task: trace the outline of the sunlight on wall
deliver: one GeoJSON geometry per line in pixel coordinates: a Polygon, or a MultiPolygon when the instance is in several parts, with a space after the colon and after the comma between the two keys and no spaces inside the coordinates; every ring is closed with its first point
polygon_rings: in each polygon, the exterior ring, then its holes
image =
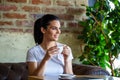
{"type": "Polygon", "coordinates": [[[31,34],[26,33],[22,34],[24,33],[11,33],[7,32],[9,33],[5,32],[0,32],[0,62],[19,62],[17,61],[22,62],[26,61],[26,54],[28,49],[35,45],[34,42],[33,38],[31,34]]]}

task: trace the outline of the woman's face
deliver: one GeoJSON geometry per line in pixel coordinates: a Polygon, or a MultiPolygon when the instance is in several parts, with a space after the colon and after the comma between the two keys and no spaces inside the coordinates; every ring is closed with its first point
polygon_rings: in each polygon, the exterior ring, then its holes
{"type": "Polygon", "coordinates": [[[44,34],[44,38],[45,38],[50,41],[57,41],[61,32],[60,27],[60,22],[58,20],[54,20],[52,21],[51,21],[49,25],[48,24],[47,29],[44,29],[44,33],[42,34],[44,34]]]}

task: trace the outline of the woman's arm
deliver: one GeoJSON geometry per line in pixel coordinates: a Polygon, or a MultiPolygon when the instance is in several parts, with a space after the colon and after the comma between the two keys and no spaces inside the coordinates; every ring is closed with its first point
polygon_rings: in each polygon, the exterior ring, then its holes
{"type": "Polygon", "coordinates": [[[64,66],[64,73],[71,74],[73,74],[72,67],[72,61],[70,60],[68,61],[64,61],[65,65],[64,66]]]}
{"type": "Polygon", "coordinates": [[[64,46],[62,54],[63,54],[64,58],[64,73],[71,74],[73,74],[72,65],[72,59],[69,60],[68,58],[70,55],[71,51],[69,47],[68,46],[64,46]]]}
{"type": "Polygon", "coordinates": [[[28,62],[28,65],[29,75],[42,76],[43,76],[46,63],[47,63],[47,61],[43,59],[40,64],[39,66],[37,62],[28,62]]]}
{"type": "Polygon", "coordinates": [[[46,53],[45,56],[39,65],[38,64],[37,62],[28,62],[28,66],[29,74],[32,75],[39,76],[43,76],[44,75],[44,71],[48,60],[55,54],[57,54],[59,49],[55,46],[50,48],[49,48],[46,53]]]}

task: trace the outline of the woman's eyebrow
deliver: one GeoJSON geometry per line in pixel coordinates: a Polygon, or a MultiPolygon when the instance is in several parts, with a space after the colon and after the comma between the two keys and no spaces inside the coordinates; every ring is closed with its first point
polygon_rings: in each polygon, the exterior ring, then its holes
{"type": "Polygon", "coordinates": [[[49,27],[52,28],[59,28],[61,27],[54,26],[49,27]]]}

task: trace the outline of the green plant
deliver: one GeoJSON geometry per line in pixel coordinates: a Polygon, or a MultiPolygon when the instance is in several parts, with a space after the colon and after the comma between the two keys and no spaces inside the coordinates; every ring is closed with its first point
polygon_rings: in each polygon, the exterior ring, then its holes
{"type": "Polygon", "coordinates": [[[120,69],[118,68],[114,69],[114,71],[115,75],[113,76],[116,76],[120,77],[120,69]]]}
{"type": "Polygon", "coordinates": [[[84,26],[84,29],[81,36],[80,34],[78,37],[78,39],[83,39],[86,46],[85,46],[83,54],[79,57],[80,61],[82,61],[83,64],[88,64],[100,66],[105,69],[108,68],[110,68],[112,75],[112,76],[116,76],[116,73],[114,69],[113,63],[116,58],[117,58],[120,53],[120,6],[120,2],[117,0],[96,0],[96,2],[93,7],[86,6],[86,14],[88,17],[88,19],[84,21],[80,21],[80,25],[84,26]],[[111,1],[114,4],[115,8],[113,9],[111,8],[110,3],[111,1]]]}

